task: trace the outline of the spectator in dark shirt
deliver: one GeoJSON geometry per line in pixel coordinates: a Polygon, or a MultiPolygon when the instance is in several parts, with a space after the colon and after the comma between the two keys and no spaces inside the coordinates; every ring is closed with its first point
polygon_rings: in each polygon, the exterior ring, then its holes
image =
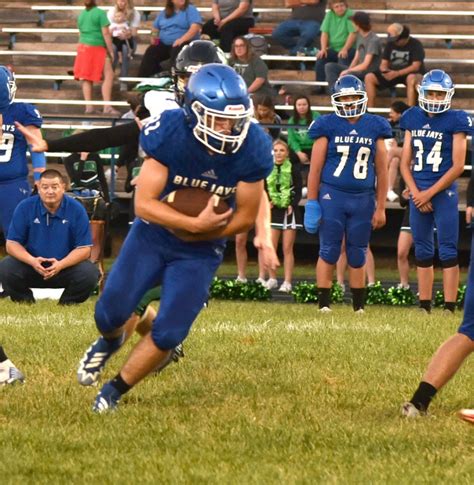
{"type": "Polygon", "coordinates": [[[306,54],[308,49],[314,47],[316,38],[319,36],[321,24],[325,15],[326,0],[315,0],[312,2],[305,3],[304,0],[293,2],[286,2],[286,6],[292,6],[291,18],[284,21],[275,28],[272,35],[273,39],[285,48],[289,50],[291,55],[302,54],[306,54]]]}
{"type": "Polygon", "coordinates": [[[220,39],[220,48],[225,52],[230,52],[233,40],[238,36],[243,36],[247,34],[250,28],[254,26],[255,21],[253,15],[252,0],[213,0],[212,5],[212,18],[203,25],[202,33],[210,39],[220,39]]]}
{"type": "Polygon", "coordinates": [[[407,87],[407,100],[409,106],[415,106],[417,101],[417,94],[416,87],[425,71],[424,63],[425,51],[420,41],[411,37],[409,28],[397,23],[393,23],[387,28],[388,36],[388,41],[383,53],[380,69],[365,76],[365,81],[368,98],[368,107],[374,107],[376,98],[377,89],[391,88],[398,84],[405,84],[407,87]]]}
{"type": "Polygon", "coordinates": [[[280,116],[275,113],[275,108],[274,103],[272,97],[268,96],[259,96],[254,99],[255,113],[255,119],[260,123],[266,125],[277,125],[275,128],[267,126],[263,127],[269,134],[273,140],[277,140],[281,134],[281,127],[282,121],[280,116]]]}
{"type": "Polygon", "coordinates": [[[396,180],[398,175],[403,143],[403,134],[400,128],[400,120],[402,113],[410,107],[402,101],[395,101],[390,105],[389,120],[392,130],[393,138],[387,139],[385,140],[388,153],[388,181],[389,183],[387,195],[387,200],[392,202],[396,200],[398,196],[394,189],[396,180]]]}
{"type": "Polygon", "coordinates": [[[99,271],[89,260],[92,243],[87,213],[81,204],[65,194],[66,184],[61,174],[56,170],[50,169],[42,172],[38,185],[38,195],[26,199],[17,206],[8,232],[6,248],[8,255],[0,263],[0,277],[7,295],[15,302],[35,302],[31,288],[65,288],[59,301],[60,304],[72,304],[85,302],[98,283],[99,271]]]}
{"type": "Polygon", "coordinates": [[[247,86],[249,94],[254,95],[265,95],[275,97],[275,93],[268,81],[268,67],[262,59],[254,53],[252,48],[248,39],[244,37],[239,36],[234,39],[232,46],[231,55],[229,63],[244,80],[247,86]]]}

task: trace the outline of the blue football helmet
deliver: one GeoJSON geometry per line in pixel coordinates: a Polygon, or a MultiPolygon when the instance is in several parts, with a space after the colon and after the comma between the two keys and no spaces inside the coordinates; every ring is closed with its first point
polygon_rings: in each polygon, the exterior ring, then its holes
{"type": "Polygon", "coordinates": [[[0,66],[0,113],[6,110],[13,101],[15,97],[16,91],[16,85],[14,75],[8,68],[4,66],[0,66]]]}
{"type": "Polygon", "coordinates": [[[454,85],[450,76],[440,69],[434,69],[425,74],[418,88],[419,97],[418,100],[419,106],[425,111],[429,113],[436,114],[444,112],[450,109],[452,96],[454,95],[455,90],[454,85]],[[433,91],[444,92],[444,99],[428,99],[427,97],[428,93],[433,91]]]}
{"type": "Polygon", "coordinates": [[[346,75],[339,78],[334,85],[331,101],[337,115],[344,118],[350,118],[360,116],[366,112],[368,99],[364,83],[356,77],[352,75],[346,75]],[[358,96],[360,99],[348,101],[346,100],[341,100],[341,98],[347,96],[358,96]]]}
{"type": "Polygon", "coordinates": [[[185,90],[184,108],[195,137],[208,148],[214,152],[221,154],[230,154],[238,151],[247,135],[253,110],[252,102],[247,91],[247,87],[243,79],[229,66],[214,63],[203,66],[198,72],[192,74],[185,90]],[[227,128],[222,124],[227,122],[227,128]]]}

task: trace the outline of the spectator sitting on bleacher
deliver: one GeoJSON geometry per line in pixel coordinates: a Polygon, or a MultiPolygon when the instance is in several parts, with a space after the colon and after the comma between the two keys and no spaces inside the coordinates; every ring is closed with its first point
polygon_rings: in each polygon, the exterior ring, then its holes
{"type": "Polygon", "coordinates": [[[326,0],[286,0],[285,6],[292,8],[291,18],[280,23],[275,29],[272,34],[273,39],[285,48],[289,50],[290,55],[302,54],[306,54],[307,50],[315,47],[315,40],[319,36],[321,23],[325,14],[326,0]]]}
{"type": "Polygon", "coordinates": [[[249,40],[242,36],[238,36],[234,40],[232,45],[231,56],[229,60],[229,65],[231,65],[237,73],[241,75],[247,86],[249,94],[254,95],[265,95],[275,97],[275,93],[268,80],[268,68],[265,62],[259,56],[255,55],[250,44],[249,40]]]}
{"type": "Polygon", "coordinates": [[[410,28],[394,22],[387,28],[388,40],[382,55],[382,59],[379,70],[365,75],[365,81],[368,98],[368,107],[374,107],[376,98],[377,89],[393,88],[398,84],[405,84],[407,87],[407,100],[409,106],[415,106],[417,99],[416,87],[425,71],[424,62],[425,54],[424,49],[420,41],[410,36],[410,28]]]}
{"type": "Polygon", "coordinates": [[[310,101],[308,97],[304,95],[299,95],[295,97],[293,108],[293,113],[288,122],[289,125],[298,125],[298,128],[288,128],[288,145],[296,154],[300,162],[304,165],[309,165],[311,157],[311,152],[313,144],[313,140],[308,137],[308,129],[311,123],[320,116],[320,112],[312,111],[310,101]]]}
{"type": "Polygon", "coordinates": [[[280,136],[281,132],[281,125],[282,121],[280,116],[275,113],[275,108],[273,98],[269,96],[263,95],[265,96],[259,96],[254,99],[255,113],[255,118],[258,122],[266,125],[270,125],[274,124],[278,126],[274,127],[264,127],[265,131],[271,136],[273,140],[277,140],[280,136]]]}
{"type": "Polygon", "coordinates": [[[367,12],[357,11],[350,19],[355,26],[357,32],[356,51],[354,58],[348,68],[337,62],[330,62],[326,64],[325,69],[326,78],[328,83],[328,90],[330,94],[334,84],[339,77],[347,74],[351,74],[363,81],[367,72],[373,72],[378,69],[380,63],[382,51],[382,43],[380,38],[372,30],[370,16],[367,12]]]}
{"type": "Polygon", "coordinates": [[[402,114],[410,107],[402,101],[396,101],[391,104],[389,114],[389,120],[392,130],[393,138],[385,140],[388,153],[388,186],[387,199],[392,202],[398,198],[398,194],[394,190],[395,184],[399,171],[399,167],[403,144],[404,133],[400,128],[400,119],[402,114]]]}
{"type": "Polygon", "coordinates": [[[187,0],[167,0],[165,8],[154,21],[152,33],[150,40],[150,46],[145,50],[139,70],[139,77],[150,77],[164,70],[163,62],[168,61],[169,71],[183,45],[199,38],[202,25],[202,18],[196,7],[187,0]]]}
{"type": "MultiPolygon", "coordinates": [[[[84,0],[85,9],[79,15],[77,23],[80,35],[74,66],[74,77],[81,81],[84,100],[89,103],[92,99],[93,82],[102,82],[101,88],[103,100],[107,103],[111,101],[114,76],[111,60],[115,56],[109,28],[109,21],[105,11],[97,7],[95,0],[84,0]]],[[[105,105],[103,109],[104,113],[112,115],[121,114],[110,105],[105,105]]],[[[95,109],[92,105],[86,104],[85,114],[93,114],[95,109]]]]}
{"type": "Polygon", "coordinates": [[[236,37],[248,34],[250,28],[254,26],[255,21],[253,15],[252,0],[213,0],[212,5],[212,18],[203,25],[202,33],[210,39],[220,39],[220,47],[224,52],[229,53],[233,42],[236,37]]]}
{"type": "Polygon", "coordinates": [[[97,268],[89,261],[92,243],[87,213],[81,204],[65,194],[66,184],[63,177],[57,170],[50,169],[42,172],[38,186],[38,195],[27,198],[17,206],[8,232],[6,249],[8,254],[0,263],[0,278],[7,294],[13,301],[34,303],[34,299],[31,288],[65,288],[59,301],[60,304],[75,304],[85,301],[97,285],[99,273],[97,268]]]}
{"type": "MultiPolygon", "coordinates": [[[[129,61],[136,49],[136,42],[138,30],[140,23],[140,15],[138,11],[134,9],[132,0],[116,0],[114,7],[109,10],[107,15],[110,22],[109,29],[112,35],[112,40],[114,47],[114,53],[113,66],[114,72],[118,63],[121,63],[120,77],[127,77],[129,69],[129,61]]],[[[127,87],[126,83],[120,83],[120,91],[126,91],[127,87]]]]}
{"type": "MultiPolygon", "coordinates": [[[[329,0],[328,5],[330,9],[325,16],[321,28],[321,48],[317,55],[317,60],[315,65],[316,77],[317,81],[326,81],[325,66],[329,63],[338,63],[346,68],[351,64],[355,51],[352,47],[357,37],[354,25],[350,20],[354,12],[349,9],[346,0],[329,0]]],[[[324,92],[324,88],[320,87],[319,92],[324,92]]]]}

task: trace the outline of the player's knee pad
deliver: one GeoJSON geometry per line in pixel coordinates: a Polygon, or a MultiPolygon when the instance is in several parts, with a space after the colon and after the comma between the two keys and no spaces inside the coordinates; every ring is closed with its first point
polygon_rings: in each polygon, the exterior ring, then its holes
{"type": "Polygon", "coordinates": [[[347,245],[346,248],[347,261],[349,266],[356,269],[361,267],[365,265],[366,260],[366,256],[367,248],[359,247],[351,245],[347,245]]]}
{"type": "Polygon", "coordinates": [[[415,263],[417,267],[426,268],[433,266],[433,257],[429,258],[423,259],[416,258],[415,260],[415,263]]]}
{"type": "Polygon", "coordinates": [[[154,325],[151,332],[153,341],[158,348],[163,351],[170,350],[174,348],[178,345],[183,342],[187,335],[190,330],[185,328],[180,327],[176,328],[159,328],[154,325]]]}
{"type": "Polygon", "coordinates": [[[331,246],[325,246],[320,248],[320,251],[319,256],[328,264],[332,265],[336,264],[339,258],[340,254],[340,247],[338,247],[334,245],[329,245],[331,246]]]}
{"type": "Polygon", "coordinates": [[[441,267],[444,268],[450,268],[454,267],[458,265],[458,258],[456,257],[454,258],[444,260],[440,260],[441,267]]]}
{"type": "Polygon", "coordinates": [[[130,314],[123,316],[119,315],[115,312],[111,311],[111,309],[107,309],[102,300],[103,299],[99,299],[95,307],[95,312],[94,314],[95,318],[96,326],[101,333],[109,333],[115,330],[123,325],[130,315],[130,314]]]}
{"type": "Polygon", "coordinates": [[[335,218],[323,220],[320,229],[320,240],[321,244],[320,249],[320,257],[326,262],[331,265],[336,263],[340,255],[343,236],[344,231],[342,223],[335,218]]]}

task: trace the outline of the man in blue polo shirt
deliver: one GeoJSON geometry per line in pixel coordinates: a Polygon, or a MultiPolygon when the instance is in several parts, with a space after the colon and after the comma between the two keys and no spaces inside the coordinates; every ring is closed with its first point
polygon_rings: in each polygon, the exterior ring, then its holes
{"type": "Polygon", "coordinates": [[[61,173],[50,168],[42,173],[38,185],[38,195],[25,199],[15,209],[8,233],[6,248],[8,255],[0,263],[0,278],[7,293],[13,301],[24,302],[35,302],[30,288],[65,288],[59,302],[61,304],[72,304],[84,302],[96,286],[99,275],[98,269],[89,261],[92,243],[87,213],[81,204],[65,194],[66,185],[61,173]]]}

